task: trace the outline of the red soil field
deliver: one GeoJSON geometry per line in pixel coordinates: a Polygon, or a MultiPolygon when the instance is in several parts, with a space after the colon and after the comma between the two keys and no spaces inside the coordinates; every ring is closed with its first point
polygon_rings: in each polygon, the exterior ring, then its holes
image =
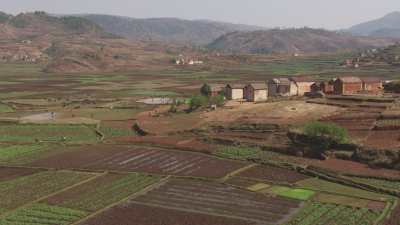
{"type": "Polygon", "coordinates": [[[87,150],[83,149],[79,151],[73,151],[64,153],[34,162],[33,165],[36,166],[65,169],[69,169],[73,168],[80,169],[107,170],[130,172],[142,172],[162,174],[166,175],[189,176],[219,178],[248,164],[246,163],[219,159],[198,153],[164,150],[157,148],[138,147],[111,145],[101,146],[97,146],[87,147],[87,150]]]}
{"type": "Polygon", "coordinates": [[[204,214],[181,211],[157,207],[153,207],[136,204],[131,204],[127,205],[122,205],[112,208],[101,214],[80,224],[83,225],[126,225],[130,224],[141,225],[214,225],[212,224],[221,225],[253,225],[257,224],[253,222],[217,216],[213,216],[204,214]]]}
{"type": "Polygon", "coordinates": [[[268,166],[258,166],[247,170],[242,173],[239,174],[240,177],[251,178],[269,181],[275,183],[275,182],[280,183],[295,183],[302,180],[309,178],[309,177],[291,170],[276,167],[268,166]]]}
{"type": "Polygon", "coordinates": [[[397,130],[374,130],[372,131],[371,131],[367,139],[364,144],[367,146],[376,148],[381,149],[385,149],[400,148],[400,132],[397,130]]]}
{"type": "Polygon", "coordinates": [[[44,170],[34,169],[17,168],[1,167],[0,168],[0,182],[10,180],[24,176],[32,175],[33,174],[39,172],[44,170]]]}
{"type": "Polygon", "coordinates": [[[157,206],[171,209],[171,208],[183,211],[187,211],[224,216],[254,222],[260,224],[283,224],[301,205],[300,201],[277,197],[272,197],[248,191],[217,183],[183,180],[173,180],[157,189],[153,190],[146,194],[135,199],[130,200],[131,203],[141,204],[151,206],[157,206]]]}

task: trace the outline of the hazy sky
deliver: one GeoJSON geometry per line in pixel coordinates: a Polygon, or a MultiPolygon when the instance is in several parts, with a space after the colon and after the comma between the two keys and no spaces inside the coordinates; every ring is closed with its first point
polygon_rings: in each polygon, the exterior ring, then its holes
{"type": "Polygon", "coordinates": [[[246,0],[127,0],[0,0],[1,10],[6,12],[15,14],[21,12],[41,10],[51,13],[65,14],[78,13],[99,13],[119,15],[139,18],[156,17],[176,17],[188,19],[207,19],[238,23],[257,25],[269,27],[299,27],[306,26],[320,28],[337,29],[346,28],[352,25],[372,19],[378,18],[392,11],[400,11],[400,0],[246,0]]]}

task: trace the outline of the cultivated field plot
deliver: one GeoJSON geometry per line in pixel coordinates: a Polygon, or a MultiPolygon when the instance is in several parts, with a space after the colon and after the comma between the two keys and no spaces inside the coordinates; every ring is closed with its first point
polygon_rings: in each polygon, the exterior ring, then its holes
{"type": "Polygon", "coordinates": [[[31,175],[35,173],[42,171],[43,170],[37,169],[32,169],[18,168],[4,167],[0,167],[0,182],[14,179],[20,177],[31,175]]]}
{"type": "MultiPolygon", "coordinates": [[[[33,161],[37,158],[42,156],[47,153],[51,151],[52,149],[51,147],[44,145],[39,145],[35,144],[37,145],[0,145],[0,164],[9,165],[16,165],[25,163],[33,161]]],[[[58,146],[56,147],[54,146],[55,149],[59,148],[58,146]]]]}
{"type": "Polygon", "coordinates": [[[80,224],[81,225],[119,225],[123,224],[152,225],[224,225],[255,225],[258,223],[237,219],[210,215],[185,211],[170,209],[143,205],[139,204],[131,203],[129,204],[116,206],[105,212],[80,224]]]}
{"type": "Polygon", "coordinates": [[[72,172],[66,171],[47,171],[34,174],[29,176],[25,176],[21,177],[11,180],[0,182],[0,214],[1,214],[9,210],[12,210],[30,202],[36,200],[60,190],[91,178],[94,174],[72,172]]]}
{"type": "Polygon", "coordinates": [[[295,183],[299,181],[307,179],[309,177],[288,169],[278,168],[279,167],[265,166],[258,166],[247,170],[239,174],[240,177],[249,178],[275,183],[295,183]]]}
{"type": "Polygon", "coordinates": [[[158,181],[160,177],[133,173],[128,175],[118,174],[109,174],[103,175],[91,181],[41,201],[41,203],[78,210],[86,212],[93,212],[119,201],[144,188],[158,181]]]}
{"type": "Polygon", "coordinates": [[[0,142],[19,142],[28,143],[32,142],[41,141],[62,141],[78,143],[85,142],[96,142],[98,138],[94,130],[86,126],[82,125],[52,125],[18,124],[14,124],[12,125],[0,125],[0,142]]]}
{"type": "Polygon", "coordinates": [[[218,159],[211,156],[195,153],[164,150],[158,148],[142,147],[121,146],[115,145],[100,145],[102,146],[90,147],[76,151],[67,152],[54,156],[36,161],[32,165],[36,166],[56,168],[81,168],[99,170],[107,170],[133,172],[143,172],[169,175],[188,176],[194,176],[215,178],[219,178],[248,164],[245,163],[218,159]]]}
{"type": "Polygon", "coordinates": [[[390,217],[385,220],[384,225],[400,225],[400,219],[399,221],[400,215],[400,204],[397,204],[397,207],[391,212],[390,217]]]}
{"type": "Polygon", "coordinates": [[[373,147],[379,149],[385,149],[400,148],[400,132],[397,130],[374,130],[372,131],[371,131],[366,141],[365,140],[365,145],[373,147]]]}
{"type": "Polygon", "coordinates": [[[5,217],[0,219],[0,224],[5,225],[17,225],[21,224],[28,225],[43,225],[47,224],[58,225],[67,225],[72,223],[87,215],[87,213],[82,211],[66,208],[41,204],[34,204],[24,208],[18,209],[5,217]]]}
{"type": "Polygon", "coordinates": [[[131,203],[146,205],[199,213],[221,216],[254,222],[258,224],[280,224],[286,221],[301,205],[300,201],[277,197],[269,197],[259,194],[234,188],[226,185],[208,182],[181,180],[171,180],[171,181],[157,189],[151,191],[145,195],[129,201],[131,203]]]}
{"type": "Polygon", "coordinates": [[[307,204],[296,216],[293,220],[286,224],[289,225],[373,225],[376,221],[380,214],[381,213],[375,211],[363,208],[356,208],[340,205],[319,203],[313,202],[307,204]]]}

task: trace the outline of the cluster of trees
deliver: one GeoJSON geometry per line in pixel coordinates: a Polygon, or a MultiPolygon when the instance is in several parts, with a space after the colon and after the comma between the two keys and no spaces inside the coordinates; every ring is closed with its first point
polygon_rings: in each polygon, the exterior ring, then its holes
{"type": "Polygon", "coordinates": [[[220,93],[216,96],[212,96],[212,90],[210,85],[206,84],[204,85],[203,85],[200,91],[200,95],[193,96],[189,101],[190,110],[193,111],[199,108],[214,105],[218,106],[222,106],[225,102],[225,100],[224,93],[220,93]]]}
{"type": "Polygon", "coordinates": [[[396,93],[400,93],[400,81],[393,81],[395,82],[391,82],[387,84],[385,84],[385,90],[391,92],[396,93]]]}

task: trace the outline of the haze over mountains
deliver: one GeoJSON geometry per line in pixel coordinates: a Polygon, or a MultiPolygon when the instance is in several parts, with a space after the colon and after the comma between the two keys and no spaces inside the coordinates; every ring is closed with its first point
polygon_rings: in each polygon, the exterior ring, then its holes
{"type": "Polygon", "coordinates": [[[381,18],[356,25],[347,30],[349,31],[349,32],[355,35],[371,36],[376,37],[393,37],[400,38],[400,12],[393,12],[381,18]]]}
{"type": "Polygon", "coordinates": [[[90,14],[92,15],[82,15],[83,17],[88,19],[103,27],[105,31],[131,39],[140,40],[144,40],[184,43],[199,45],[204,45],[213,41],[222,35],[236,31],[250,31],[266,29],[261,27],[212,21],[204,20],[186,20],[175,18],[161,18],[139,19],[116,16],[90,14]]]}
{"type": "Polygon", "coordinates": [[[347,34],[319,29],[302,28],[300,29],[286,29],[284,30],[276,29],[265,31],[243,32],[236,32],[225,35],[215,41],[208,46],[211,49],[228,52],[246,54],[293,53],[318,53],[333,52],[344,49],[359,49],[380,47],[395,43],[392,39],[365,37],[358,37],[347,34]]]}
{"type": "Polygon", "coordinates": [[[228,53],[250,54],[291,53],[310,53],[333,52],[345,49],[366,49],[386,46],[394,43],[399,39],[375,37],[371,35],[382,29],[390,29],[393,33],[397,32],[395,20],[400,14],[394,13],[385,18],[393,25],[382,26],[387,23],[369,23],[362,25],[362,29],[355,27],[353,30],[368,30],[370,37],[365,36],[361,37],[351,35],[347,33],[308,28],[294,29],[272,29],[268,30],[259,27],[201,20],[194,21],[171,18],[145,19],[135,19],[117,16],[97,15],[62,16],[52,16],[44,12],[22,13],[15,16],[0,12],[0,62],[18,62],[39,63],[43,64],[46,71],[53,72],[110,71],[120,71],[145,66],[171,63],[172,58],[183,52],[169,53],[171,48],[190,45],[198,47],[206,47],[210,50],[228,53]]]}

